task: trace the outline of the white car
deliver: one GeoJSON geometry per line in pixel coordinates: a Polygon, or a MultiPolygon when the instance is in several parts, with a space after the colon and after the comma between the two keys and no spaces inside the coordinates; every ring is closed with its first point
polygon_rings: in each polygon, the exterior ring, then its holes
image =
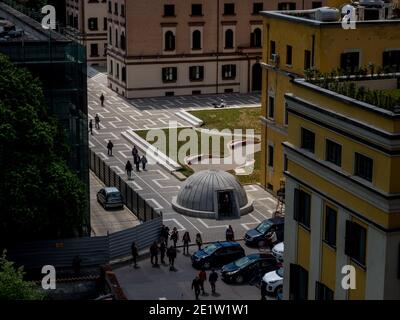
{"type": "Polygon", "coordinates": [[[276,295],[283,285],[283,274],[284,270],[282,266],[280,269],[266,273],[262,279],[262,280],[266,285],[266,289],[269,294],[273,294],[276,295]]]}
{"type": "Polygon", "coordinates": [[[276,258],[278,262],[283,262],[284,248],[284,242],[281,242],[277,244],[272,248],[272,253],[275,258],[276,258]]]}

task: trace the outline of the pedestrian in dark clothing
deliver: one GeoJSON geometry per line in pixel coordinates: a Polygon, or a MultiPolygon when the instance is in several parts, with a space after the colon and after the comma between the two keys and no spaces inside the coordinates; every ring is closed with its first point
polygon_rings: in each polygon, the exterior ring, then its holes
{"type": "Polygon", "coordinates": [[[188,231],[187,230],[184,234],[182,239],[183,243],[183,255],[187,254],[188,256],[189,252],[189,244],[191,241],[190,236],[188,231]]]}
{"type": "Polygon", "coordinates": [[[136,246],[135,242],[132,242],[131,249],[132,259],[133,263],[132,263],[134,268],[137,268],[137,258],[139,254],[138,253],[138,248],[136,246]]]}
{"type": "Polygon", "coordinates": [[[158,246],[156,241],[154,241],[150,248],[150,252],[151,262],[154,267],[158,266],[158,246]]]}
{"type": "Polygon", "coordinates": [[[146,165],[148,161],[146,157],[145,156],[144,154],[141,158],[142,167],[143,171],[146,171],[146,165]]]}
{"type": "Polygon", "coordinates": [[[214,270],[216,269],[212,269],[212,270],[209,276],[209,282],[211,286],[212,293],[216,294],[216,283],[218,279],[218,275],[216,271],[214,270]]]}
{"type": "Polygon", "coordinates": [[[261,300],[266,300],[267,290],[267,285],[265,281],[261,281],[261,300]]]}
{"type": "Polygon", "coordinates": [[[90,119],[89,124],[89,131],[92,136],[93,134],[93,121],[94,120],[90,119]]]}
{"type": "Polygon", "coordinates": [[[108,153],[108,155],[112,156],[112,150],[114,145],[113,144],[111,141],[110,139],[107,145],[108,153]]]}
{"type": "Polygon", "coordinates": [[[132,149],[132,156],[135,164],[136,164],[135,160],[138,155],[138,150],[135,145],[132,149]]]}
{"type": "Polygon", "coordinates": [[[160,259],[162,264],[165,264],[164,257],[165,257],[166,249],[165,242],[162,236],[160,239],[159,245],[160,257],[160,259]]]}
{"type": "Polygon", "coordinates": [[[199,277],[200,290],[201,289],[203,295],[205,295],[204,284],[204,283],[207,279],[207,277],[205,269],[202,269],[199,273],[198,277],[199,277]]]}
{"type": "Polygon", "coordinates": [[[136,171],[139,172],[140,172],[140,157],[141,156],[137,155],[135,164],[136,166],[136,171]]]}
{"type": "Polygon", "coordinates": [[[195,276],[197,277],[193,280],[192,285],[192,291],[194,288],[195,296],[196,300],[199,300],[200,288],[200,281],[198,276],[195,276]]]}
{"type": "Polygon", "coordinates": [[[234,232],[231,225],[230,224],[226,231],[226,241],[234,241],[234,232]]]}
{"type": "Polygon", "coordinates": [[[170,271],[175,270],[174,263],[177,253],[175,248],[171,245],[168,249],[167,252],[167,256],[169,260],[170,271]]]}
{"type": "Polygon", "coordinates": [[[174,227],[172,232],[171,235],[170,239],[172,240],[174,244],[174,248],[176,248],[176,245],[179,237],[178,232],[176,227],[174,227]]]}
{"type": "Polygon", "coordinates": [[[202,234],[198,233],[196,235],[196,243],[198,247],[198,250],[201,250],[202,245],[203,241],[202,240],[201,235],[202,234]]]}
{"type": "Polygon", "coordinates": [[[125,167],[126,172],[129,180],[131,179],[132,170],[133,168],[131,162],[128,160],[125,167]]]}
{"type": "Polygon", "coordinates": [[[103,94],[103,92],[100,97],[101,106],[103,107],[104,106],[104,102],[105,98],[103,94]]]}
{"type": "Polygon", "coordinates": [[[100,122],[100,119],[98,114],[96,114],[95,117],[95,127],[98,131],[100,128],[100,124],[99,126],[100,122]]]}
{"type": "Polygon", "coordinates": [[[168,247],[169,232],[169,228],[167,226],[163,225],[161,232],[161,234],[164,238],[166,247],[168,247]]]}

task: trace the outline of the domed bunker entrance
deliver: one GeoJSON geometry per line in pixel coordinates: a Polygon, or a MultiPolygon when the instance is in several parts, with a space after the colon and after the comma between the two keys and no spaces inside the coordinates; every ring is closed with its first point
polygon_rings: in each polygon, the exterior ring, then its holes
{"type": "Polygon", "coordinates": [[[199,218],[218,219],[227,219],[240,218],[240,216],[248,213],[253,210],[253,203],[248,201],[245,190],[235,177],[231,174],[221,170],[204,170],[196,173],[189,177],[182,186],[178,196],[174,197],[172,201],[172,206],[175,211],[182,214],[199,218]]]}

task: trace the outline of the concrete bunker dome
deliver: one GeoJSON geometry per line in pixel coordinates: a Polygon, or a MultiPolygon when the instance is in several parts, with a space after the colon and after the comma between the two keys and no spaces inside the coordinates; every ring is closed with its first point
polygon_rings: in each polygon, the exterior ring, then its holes
{"type": "Polygon", "coordinates": [[[182,186],[178,196],[174,197],[172,201],[172,208],[179,213],[190,216],[201,218],[217,219],[232,218],[240,218],[240,216],[248,213],[253,210],[253,203],[249,202],[245,191],[243,187],[233,175],[227,172],[220,170],[203,170],[194,174],[187,179],[182,186]]]}

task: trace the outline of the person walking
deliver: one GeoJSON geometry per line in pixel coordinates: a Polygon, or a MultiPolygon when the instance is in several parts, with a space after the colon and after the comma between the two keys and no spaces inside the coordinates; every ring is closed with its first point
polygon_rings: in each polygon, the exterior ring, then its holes
{"type": "Polygon", "coordinates": [[[204,283],[207,279],[207,277],[205,269],[203,268],[199,273],[198,278],[199,276],[199,281],[201,292],[202,290],[202,295],[205,295],[204,284],[204,283]]]}
{"type": "Polygon", "coordinates": [[[129,180],[131,180],[131,176],[133,168],[131,162],[128,160],[125,167],[126,172],[129,180]]]}
{"type": "Polygon", "coordinates": [[[136,168],[136,172],[140,172],[140,156],[138,155],[137,154],[135,162],[136,168]]]}
{"type": "Polygon", "coordinates": [[[113,144],[111,141],[110,139],[107,145],[108,153],[109,156],[112,156],[112,150],[114,145],[113,144]]]}
{"type": "Polygon", "coordinates": [[[168,249],[167,252],[167,256],[169,260],[170,271],[175,271],[174,262],[176,258],[177,253],[175,248],[171,245],[168,249]]]}
{"type": "Polygon", "coordinates": [[[202,250],[201,249],[203,243],[202,238],[200,233],[197,233],[196,236],[196,240],[195,240],[198,247],[198,250],[202,250]]]}
{"type": "Polygon", "coordinates": [[[165,259],[164,261],[166,250],[165,241],[163,237],[161,237],[159,242],[159,246],[160,256],[161,264],[165,265],[165,259]]]}
{"type": "Polygon", "coordinates": [[[145,156],[144,154],[141,158],[141,160],[140,160],[142,164],[142,170],[145,171],[146,171],[146,165],[148,161],[146,157],[145,156]]]}
{"type": "Polygon", "coordinates": [[[171,235],[170,239],[172,240],[174,244],[174,248],[176,248],[176,245],[179,237],[177,228],[175,227],[174,227],[172,232],[171,235]]]}
{"type": "Polygon", "coordinates": [[[211,286],[212,293],[215,294],[216,292],[216,283],[218,279],[218,273],[214,270],[216,269],[212,269],[212,270],[209,276],[209,282],[211,286]]]}
{"type": "Polygon", "coordinates": [[[95,117],[95,129],[99,130],[100,128],[100,118],[98,114],[96,114],[95,117]]]}
{"type": "Polygon", "coordinates": [[[183,244],[183,255],[187,254],[188,256],[189,254],[189,244],[191,241],[190,236],[188,231],[186,231],[183,236],[182,238],[183,244]]]}
{"type": "Polygon", "coordinates": [[[103,92],[100,97],[101,106],[103,107],[104,106],[104,102],[105,98],[103,94],[103,92]]]}
{"type": "Polygon", "coordinates": [[[234,233],[233,229],[231,225],[230,224],[226,231],[226,241],[234,241],[234,233]]]}
{"type": "Polygon", "coordinates": [[[137,258],[139,254],[138,253],[138,248],[136,246],[135,242],[132,242],[131,247],[132,261],[133,261],[132,263],[134,268],[135,268],[139,267],[137,265],[137,258]]]}
{"type": "Polygon", "coordinates": [[[169,230],[168,226],[163,225],[161,230],[161,234],[164,239],[166,248],[168,248],[169,231],[169,230]]]}
{"type": "Polygon", "coordinates": [[[192,290],[194,290],[195,294],[195,299],[198,300],[199,300],[200,290],[200,281],[198,276],[196,276],[194,280],[192,282],[192,290]]]}
{"type": "Polygon", "coordinates": [[[150,250],[151,264],[154,266],[152,267],[157,267],[158,265],[158,248],[157,243],[158,242],[154,241],[150,248],[150,250]]]}
{"type": "Polygon", "coordinates": [[[89,121],[89,131],[92,136],[93,134],[93,121],[91,118],[89,121]]]}
{"type": "Polygon", "coordinates": [[[134,145],[132,149],[132,154],[133,160],[135,165],[136,164],[135,160],[138,155],[138,150],[135,145],[134,145]]]}

